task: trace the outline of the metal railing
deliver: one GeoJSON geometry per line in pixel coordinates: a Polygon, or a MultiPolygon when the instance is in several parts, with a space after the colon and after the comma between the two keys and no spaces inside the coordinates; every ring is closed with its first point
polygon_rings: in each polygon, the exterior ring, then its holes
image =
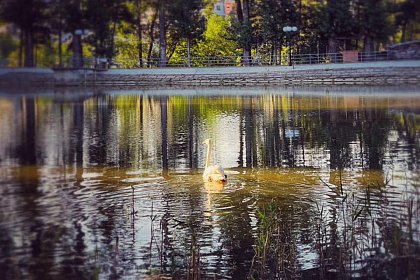
{"type": "MultiPolygon", "coordinates": [[[[191,57],[189,61],[187,57],[173,57],[168,60],[165,66],[168,67],[222,67],[259,66],[268,66],[281,65],[285,66],[289,65],[289,59],[288,54],[281,55],[257,54],[252,56],[246,61],[243,59],[241,54],[234,56],[219,56],[197,57],[191,57]]],[[[345,63],[349,61],[343,61],[343,53],[308,53],[306,54],[292,54],[291,60],[293,65],[311,64],[345,63]]],[[[396,55],[395,52],[379,51],[381,52],[359,52],[356,57],[357,61],[352,62],[366,62],[391,60],[412,59],[420,59],[420,55],[396,55]]],[[[85,57],[83,61],[83,68],[88,69],[105,70],[111,68],[124,68],[115,61],[104,58],[85,57]]],[[[63,64],[59,67],[58,64],[58,58],[44,61],[37,61],[37,66],[42,67],[65,68],[64,69],[72,68],[73,64],[73,59],[70,55],[62,58],[63,64]]],[[[161,67],[159,58],[142,59],[142,68],[154,68],[161,67]]],[[[9,62],[7,59],[0,59],[0,67],[17,67],[9,62]]],[[[136,66],[130,68],[140,68],[140,62],[136,66]]]]}
{"type": "MultiPolygon", "coordinates": [[[[166,65],[168,67],[211,67],[234,66],[266,66],[281,65],[285,66],[289,65],[289,58],[287,54],[282,56],[264,55],[254,55],[246,61],[243,60],[241,55],[224,57],[191,57],[190,64],[186,58],[169,59],[166,65]]],[[[343,53],[310,53],[308,54],[292,54],[291,60],[293,65],[310,64],[347,63],[343,59],[343,53]]],[[[420,57],[416,56],[395,57],[386,51],[381,51],[377,52],[359,52],[357,55],[357,61],[352,62],[364,62],[381,61],[403,59],[420,59],[420,57]]],[[[159,67],[159,58],[153,58],[149,60],[143,60],[143,67],[147,67],[151,68],[155,67],[159,67]]]]}
{"type": "Polygon", "coordinates": [[[360,62],[379,61],[383,61],[388,60],[390,59],[387,51],[383,51],[379,52],[360,52],[358,55],[358,57],[360,62]]]}
{"type": "Polygon", "coordinates": [[[292,62],[294,65],[303,64],[315,64],[336,63],[343,63],[343,57],[342,53],[318,53],[316,54],[296,54],[292,55],[292,62]]]}

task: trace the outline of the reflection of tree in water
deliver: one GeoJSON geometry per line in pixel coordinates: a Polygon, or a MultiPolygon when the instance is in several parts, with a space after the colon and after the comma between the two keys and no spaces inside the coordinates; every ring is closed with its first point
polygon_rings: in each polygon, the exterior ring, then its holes
{"type": "MultiPolygon", "coordinates": [[[[201,97],[167,97],[167,147],[168,169],[185,168],[198,168],[200,143],[200,135],[203,131],[202,123],[208,122],[217,128],[217,123],[209,122],[215,114],[238,112],[237,124],[239,133],[238,167],[244,164],[248,167],[267,166],[301,167],[317,164],[309,159],[312,152],[318,153],[320,148],[329,150],[329,163],[331,169],[340,169],[362,164],[362,169],[367,163],[370,168],[381,168],[388,130],[386,127],[390,125],[384,109],[337,109],[325,110],[323,106],[306,108],[307,104],[289,97],[269,96],[263,98],[243,97],[238,100],[212,98],[211,103],[201,97]],[[360,151],[356,154],[354,143],[359,143],[360,151]],[[211,105],[213,109],[208,113],[205,108],[211,105]]],[[[149,97],[145,104],[145,97],[133,96],[129,98],[120,95],[120,97],[100,99],[94,102],[107,104],[89,109],[88,133],[92,133],[96,137],[87,141],[89,146],[87,150],[90,162],[95,163],[125,166],[131,165],[158,164],[149,161],[153,155],[161,155],[163,149],[150,146],[154,143],[159,143],[163,140],[159,134],[155,135],[151,134],[151,129],[162,131],[163,127],[155,122],[161,118],[155,114],[161,111],[163,104],[156,97],[149,97]],[[109,147],[114,147],[116,154],[112,155],[109,147]],[[147,122],[148,129],[142,123],[147,122]],[[116,126],[118,119],[120,124],[116,126]],[[115,127],[121,127],[117,131],[115,127]],[[139,104],[134,106],[129,104],[139,104]]]]}
{"type": "MultiPolygon", "coordinates": [[[[164,218],[164,224],[169,223],[170,227],[165,227],[162,233],[162,242],[167,243],[166,247],[167,251],[163,251],[165,258],[172,261],[163,265],[164,272],[169,272],[166,268],[173,267],[184,268],[184,272],[180,271],[170,271],[172,275],[184,275],[185,269],[191,278],[191,274],[194,269],[192,265],[203,265],[197,262],[196,256],[200,254],[200,246],[208,247],[207,242],[204,236],[211,236],[213,229],[212,223],[204,223],[202,212],[202,208],[205,204],[202,200],[200,189],[190,187],[186,198],[187,204],[181,207],[182,211],[189,213],[188,216],[175,214],[173,205],[167,205],[168,209],[165,213],[164,218]],[[187,263],[181,263],[177,262],[176,255],[180,255],[187,263]],[[181,236],[182,240],[173,240],[175,235],[169,231],[177,231],[176,236],[181,236]]],[[[238,279],[247,277],[247,268],[252,257],[251,226],[246,205],[240,201],[227,200],[225,208],[232,204],[237,205],[234,209],[234,213],[220,217],[218,223],[218,227],[220,227],[222,248],[212,248],[214,254],[217,252],[228,259],[229,267],[233,267],[229,274],[238,279]]],[[[196,139],[191,127],[192,111],[190,102],[188,108],[188,124],[189,130],[193,135],[188,139],[196,139]]],[[[167,201],[179,200],[179,197],[173,197],[173,192],[169,192],[163,195],[167,201]]],[[[221,261],[215,264],[217,268],[213,273],[220,273],[219,269],[223,269],[221,261]]],[[[177,133],[183,133],[183,130],[175,130],[174,138],[178,140],[177,133]]],[[[166,115],[162,117],[162,126],[165,126],[166,115]]],[[[162,114],[166,111],[164,101],[162,104],[162,114]]],[[[189,152],[188,156],[191,156],[192,147],[188,147],[189,152]]],[[[189,161],[192,162],[197,162],[197,158],[189,161]]],[[[162,143],[167,142],[163,138],[162,143]]],[[[205,273],[205,271],[200,271],[200,273],[205,273]]],[[[236,199],[242,199],[240,196],[236,199]]],[[[179,121],[178,117],[175,121],[179,121]]]]}
{"type": "Polygon", "coordinates": [[[256,118],[254,114],[255,112],[253,108],[253,99],[248,97],[244,97],[243,100],[244,128],[245,132],[245,149],[246,153],[245,157],[246,167],[250,168],[257,166],[257,152],[255,143],[256,135],[256,130],[255,125],[256,118]]]}
{"type": "MultiPolygon", "coordinates": [[[[305,167],[317,164],[308,159],[310,154],[325,150],[324,157],[329,157],[329,170],[358,168],[382,170],[387,149],[399,150],[398,143],[406,142],[410,147],[409,169],[413,170],[419,157],[418,120],[414,115],[402,113],[391,118],[386,108],[357,108],[349,110],[341,108],[306,107],[303,101],[285,96],[243,97],[227,98],[177,97],[116,96],[112,97],[95,97],[84,102],[68,104],[46,104],[54,109],[47,112],[40,109],[34,99],[26,99],[22,104],[23,119],[13,156],[25,168],[20,168],[17,182],[19,195],[15,195],[18,211],[23,217],[34,217],[19,229],[2,228],[1,247],[1,258],[9,257],[15,250],[12,244],[14,232],[21,232],[31,252],[32,263],[23,269],[35,276],[55,273],[58,265],[60,273],[69,277],[94,272],[93,254],[100,254],[98,263],[104,274],[119,278],[126,269],[134,269],[136,254],[128,252],[137,249],[134,245],[113,262],[117,236],[125,240],[128,234],[136,242],[134,226],[127,232],[127,221],[122,203],[114,203],[117,198],[92,198],[88,209],[79,199],[83,190],[84,172],[90,165],[144,168],[151,173],[163,170],[169,181],[172,171],[185,168],[191,170],[199,168],[200,139],[210,129],[202,124],[207,124],[217,132],[218,123],[210,121],[224,114],[231,116],[239,131],[233,140],[240,143],[235,159],[240,167],[305,167]],[[41,202],[45,195],[39,190],[47,185],[37,165],[49,154],[54,154],[57,165],[64,163],[74,166],[61,184],[70,190],[63,189],[60,194],[71,203],[61,217],[51,217],[48,223],[43,218],[48,211],[41,202]],[[39,135],[46,125],[36,119],[48,114],[62,129],[57,146],[65,146],[53,152],[37,142],[41,140],[39,135]],[[392,129],[397,131],[399,139],[387,147],[387,143],[392,129]],[[94,234],[100,253],[90,251],[89,244],[94,234]],[[54,255],[58,250],[66,256],[57,265],[54,255]]],[[[168,188],[158,195],[162,205],[159,211],[159,231],[163,246],[161,262],[150,265],[176,276],[185,276],[193,254],[202,254],[203,260],[211,254],[227,258],[211,265],[201,262],[203,272],[227,273],[236,278],[246,278],[254,254],[255,232],[253,202],[261,210],[260,204],[269,198],[256,195],[246,188],[228,195],[223,194],[214,204],[217,209],[229,209],[228,213],[209,223],[203,215],[204,209],[203,187],[186,182],[176,182],[184,192],[178,193],[168,188]],[[207,255],[198,248],[209,248],[208,240],[217,225],[220,230],[220,245],[207,255]]],[[[383,197],[383,209],[370,208],[384,215],[377,217],[383,239],[377,247],[388,247],[391,254],[403,254],[406,247],[394,247],[393,239],[403,236],[400,240],[407,241],[404,235],[408,230],[386,215],[386,209],[393,206],[383,189],[372,191],[373,186],[357,182],[359,188],[370,188],[372,196],[383,197]]],[[[329,257],[329,266],[338,269],[341,251],[336,249],[345,243],[340,231],[343,218],[340,206],[331,207],[325,228],[327,232],[322,254],[329,257]]],[[[298,242],[309,244],[313,241],[303,223],[309,224],[316,215],[302,211],[291,224],[286,223],[287,229],[295,228],[301,232],[287,232],[287,239],[298,238],[298,242]]],[[[364,219],[357,228],[361,232],[370,232],[373,225],[365,223],[369,216],[368,208],[363,208],[358,217],[364,219]]],[[[21,272],[1,262],[0,267],[7,277],[20,278],[21,272]]],[[[126,185],[113,178],[115,186],[109,186],[110,192],[126,185]]],[[[354,202],[354,206],[365,206],[367,195],[354,202]]],[[[351,221],[362,207],[348,213],[351,221]]],[[[120,176],[104,172],[104,177],[120,176]]],[[[282,219],[290,213],[283,212],[282,219]]],[[[135,216],[130,223],[136,224],[135,216]]]]}
{"type": "Polygon", "coordinates": [[[109,125],[110,118],[109,114],[112,110],[112,105],[110,104],[106,106],[100,106],[101,101],[106,103],[106,100],[95,99],[90,102],[94,103],[92,107],[88,109],[87,115],[88,119],[87,126],[87,131],[92,138],[92,141],[87,141],[88,149],[87,149],[90,161],[93,164],[102,164],[102,165],[107,163],[107,151],[106,146],[108,145],[107,136],[109,129],[109,125]]]}
{"type": "Polygon", "coordinates": [[[383,161],[385,150],[385,146],[387,142],[388,134],[390,129],[389,124],[390,126],[389,117],[384,110],[367,109],[363,112],[365,117],[361,127],[362,135],[362,140],[367,154],[368,164],[369,169],[373,170],[376,169],[382,169],[383,165],[383,161]]]}
{"type": "Polygon", "coordinates": [[[15,153],[13,156],[18,159],[22,168],[17,169],[16,180],[12,185],[14,189],[10,191],[15,195],[8,197],[8,200],[14,200],[15,205],[11,204],[9,210],[13,213],[5,213],[1,215],[1,220],[4,224],[17,222],[13,219],[20,218],[6,215],[12,215],[17,212],[25,218],[29,218],[26,223],[19,224],[11,228],[5,228],[1,230],[2,234],[0,246],[0,255],[2,260],[7,259],[13,263],[13,259],[17,256],[15,250],[21,246],[25,247],[30,253],[31,262],[20,268],[19,259],[12,265],[3,262],[0,264],[3,276],[10,279],[26,277],[23,275],[30,275],[31,278],[40,279],[41,275],[51,275],[54,261],[53,255],[55,250],[56,245],[52,237],[61,235],[59,227],[46,227],[41,217],[42,215],[43,207],[40,203],[40,199],[43,195],[40,189],[40,177],[37,164],[36,131],[36,106],[34,98],[21,98],[22,114],[22,126],[17,128],[22,135],[18,150],[14,149],[15,153]],[[18,241],[14,240],[18,236],[22,239],[18,241]]]}
{"type": "Polygon", "coordinates": [[[327,139],[326,148],[330,150],[330,169],[342,169],[351,166],[352,162],[352,154],[349,145],[352,142],[356,140],[356,130],[353,125],[354,115],[351,113],[333,110],[329,114],[325,114],[322,126],[323,126],[325,130],[325,134],[329,136],[327,139]],[[324,119],[328,117],[328,119],[324,119]]]}
{"type": "Polygon", "coordinates": [[[231,270],[229,274],[236,279],[245,279],[249,270],[249,266],[253,256],[252,229],[249,207],[252,199],[245,203],[244,200],[252,197],[252,194],[244,189],[240,194],[230,196],[228,200],[222,202],[226,205],[221,204],[217,206],[220,208],[234,206],[228,214],[221,216],[218,223],[220,227],[223,250],[223,255],[229,257],[228,266],[231,270]]]}
{"type": "Polygon", "coordinates": [[[406,162],[409,170],[413,170],[418,162],[420,157],[420,125],[419,127],[420,119],[420,114],[412,113],[397,112],[393,117],[398,134],[398,139],[392,145],[392,149],[398,150],[399,146],[406,144],[410,155],[406,162]]]}

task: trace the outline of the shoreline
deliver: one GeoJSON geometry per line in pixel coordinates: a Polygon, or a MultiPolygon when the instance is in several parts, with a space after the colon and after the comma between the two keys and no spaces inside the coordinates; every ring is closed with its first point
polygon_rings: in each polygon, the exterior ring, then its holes
{"type": "Polygon", "coordinates": [[[11,87],[63,87],[96,86],[155,87],[170,87],[174,86],[191,87],[220,87],[229,86],[250,87],[281,86],[338,85],[352,86],[356,85],[375,86],[410,85],[416,86],[420,85],[420,60],[371,62],[340,64],[326,64],[287,66],[273,66],[190,68],[116,69],[111,69],[104,71],[99,71],[91,69],[75,70],[55,70],[48,68],[0,68],[0,89],[11,87]]]}
{"type": "Polygon", "coordinates": [[[11,87],[4,89],[0,88],[0,97],[25,96],[65,97],[84,98],[91,96],[110,95],[108,96],[129,95],[164,96],[250,96],[276,95],[299,96],[352,96],[407,97],[420,97],[420,86],[416,85],[377,85],[373,86],[355,85],[305,85],[277,86],[249,86],[245,87],[231,86],[210,87],[206,86],[171,86],[140,87],[130,86],[109,86],[51,87],[11,87]]]}

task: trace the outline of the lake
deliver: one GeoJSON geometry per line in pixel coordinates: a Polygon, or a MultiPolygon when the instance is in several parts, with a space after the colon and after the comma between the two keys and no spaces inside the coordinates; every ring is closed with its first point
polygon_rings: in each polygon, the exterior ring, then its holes
{"type": "Polygon", "coordinates": [[[181,89],[69,89],[14,91],[0,91],[0,269],[3,279],[119,279],[283,279],[287,278],[322,279],[356,278],[367,279],[420,279],[420,90],[415,88],[333,87],[329,88],[181,89]],[[206,147],[202,142],[208,138],[213,140],[212,161],[225,167],[228,179],[225,185],[203,182],[206,147]]]}

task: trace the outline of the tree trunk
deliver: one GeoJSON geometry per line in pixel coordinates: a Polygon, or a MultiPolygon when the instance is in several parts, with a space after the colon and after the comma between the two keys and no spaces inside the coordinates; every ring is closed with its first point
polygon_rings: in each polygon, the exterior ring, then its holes
{"type": "Polygon", "coordinates": [[[243,21],[243,14],[242,9],[241,0],[235,0],[236,6],[236,10],[238,19],[241,24],[243,21]]]}
{"type": "Polygon", "coordinates": [[[36,42],[33,42],[33,67],[36,67],[38,62],[37,61],[38,57],[37,56],[38,52],[36,42]]]}
{"type": "Polygon", "coordinates": [[[24,38],[24,34],[22,30],[20,30],[20,34],[19,51],[19,67],[22,67],[23,63],[23,46],[24,38]]]}
{"type": "Polygon", "coordinates": [[[25,31],[25,37],[24,56],[24,67],[34,67],[34,57],[33,38],[33,33],[30,31],[25,31]]]}
{"type": "MultiPolygon", "coordinates": [[[[81,23],[79,19],[76,30],[72,30],[73,34],[72,46],[73,50],[73,67],[77,69],[79,69],[83,67],[83,57],[81,37],[82,30],[80,28],[81,23]]],[[[76,0],[73,5],[76,10],[78,15],[81,15],[81,10],[80,5],[81,0],[76,0]]]]}
{"type": "Polygon", "coordinates": [[[72,44],[73,50],[73,67],[77,69],[79,69],[83,67],[83,58],[82,49],[81,38],[81,34],[76,34],[76,31],[74,31],[73,34],[73,40],[72,44]]]}
{"type": "Polygon", "coordinates": [[[142,51],[143,53],[142,44],[142,35],[141,16],[141,0],[138,0],[137,3],[137,17],[138,15],[137,22],[137,29],[138,41],[138,45],[137,47],[138,49],[139,67],[142,68],[143,66],[142,51]]]}
{"type": "Polygon", "coordinates": [[[337,51],[337,44],[335,38],[329,38],[328,41],[328,52],[331,53],[336,53],[337,51]]]}
{"type": "Polygon", "coordinates": [[[116,30],[116,22],[117,20],[116,15],[113,21],[113,24],[111,44],[111,53],[107,54],[110,56],[106,58],[108,59],[108,63],[110,63],[112,58],[114,55],[115,38],[116,30]]]}
{"type": "Polygon", "coordinates": [[[245,29],[246,33],[246,36],[243,48],[243,56],[244,64],[246,65],[250,65],[251,55],[251,29],[249,17],[249,5],[248,0],[243,0],[243,25],[245,29]]]}
{"type": "Polygon", "coordinates": [[[167,60],[170,60],[175,52],[176,48],[178,44],[178,40],[177,42],[175,42],[170,50],[168,55],[167,56],[167,60]]]}
{"type": "Polygon", "coordinates": [[[156,8],[156,10],[153,16],[151,24],[149,31],[149,35],[150,41],[147,58],[149,68],[151,65],[151,58],[153,46],[154,40],[154,29],[157,17],[158,12],[158,8],[156,8]]]}
{"type": "Polygon", "coordinates": [[[59,21],[58,39],[58,48],[59,64],[59,68],[61,68],[63,67],[62,50],[62,20],[60,16],[59,21]]]}
{"type": "Polygon", "coordinates": [[[402,26],[402,31],[401,42],[405,42],[406,40],[407,23],[405,21],[402,26]]]}
{"type": "Polygon", "coordinates": [[[190,40],[191,39],[187,38],[187,51],[188,63],[188,67],[191,67],[191,62],[190,47],[190,40]]]}
{"type": "Polygon", "coordinates": [[[160,0],[159,5],[159,40],[160,44],[159,55],[159,67],[166,67],[167,62],[166,51],[167,42],[166,41],[166,20],[165,9],[164,0],[160,0]]]}
{"type": "Polygon", "coordinates": [[[364,46],[364,52],[369,53],[373,52],[374,50],[374,44],[373,40],[371,36],[367,35],[366,37],[365,35],[364,46]]]}
{"type": "Polygon", "coordinates": [[[272,49],[272,65],[277,65],[278,57],[277,58],[278,53],[278,49],[277,44],[276,42],[273,42],[272,49]]]}

